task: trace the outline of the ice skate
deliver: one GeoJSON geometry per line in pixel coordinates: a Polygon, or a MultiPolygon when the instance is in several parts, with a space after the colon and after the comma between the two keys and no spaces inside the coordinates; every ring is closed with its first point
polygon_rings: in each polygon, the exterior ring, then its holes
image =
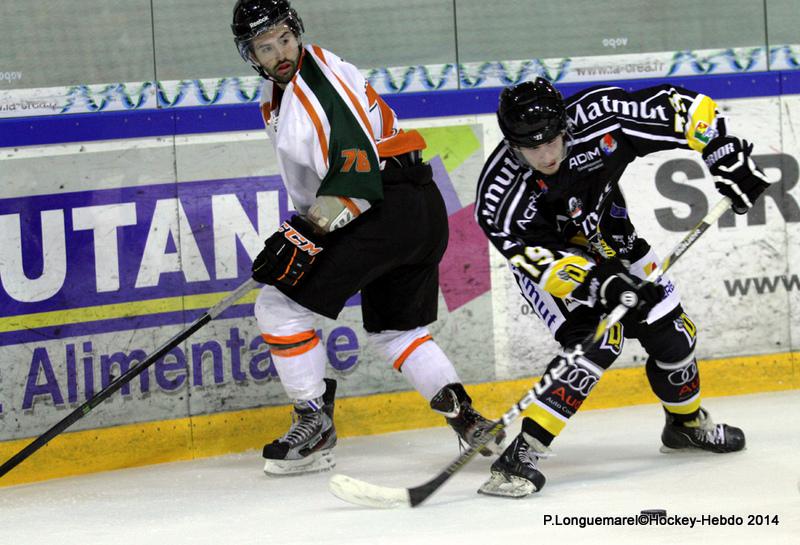
{"type": "Polygon", "coordinates": [[[279,476],[311,473],[329,470],[336,466],[333,451],[337,438],[333,419],[336,384],[335,380],[325,379],[326,391],[321,397],[308,401],[300,401],[295,403],[291,426],[288,432],[263,448],[262,456],[266,459],[264,471],[269,476],[279,476]]]}
{"type": "Polygon", "coordinates": [[[684,424],[676,423],[673,416],[666,411],[666,423],[661,437],[663,445],[661,451],[665,453],[688,449],[699,449],[717,453],[724,453],[740,451],[745,447],[745,435],[741,429],[723,424],[715,424],[706,410],[701,408],[697,418],[684,424]]]}
{"type": "MultiPolygon", "coordinates": [[[[434,411],[444,415],[448,423],[457,434],[460,440],[471,446],[475,446],[483,434],[487,432],[493,426],[493,422],[485,418],[471,406],[472,401],[462,385],[457,382],[444,387],[436,393],[430,402],[430,406],[434,411]]],[[[485,456],[501,453],[506,433],[502,430],[478,451],[485,456]]]]}
{"type": "Polygon", "coordinates": [[[491,465],[491,477],[479,488],[478,493],[496,496],[519,498],[525,497],[542,489],[546,481],[545,477],[538,468],[538,459],[549,456],[549,449],[539,441],[524,432],[520,433],[498,459],[491,465]]]}

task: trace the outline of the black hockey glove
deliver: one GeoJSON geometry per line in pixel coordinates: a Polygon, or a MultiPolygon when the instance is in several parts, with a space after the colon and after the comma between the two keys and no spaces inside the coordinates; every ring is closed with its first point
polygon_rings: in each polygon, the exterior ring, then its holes
{"type": "Polygon", "coordinates": [[[664,298],[664,287],[651,282],[643,281],[629,273],[618,259],[611,259],[602,262],[593,268],[580,288],[588,289],[590,300],[594,300],[594,307],[608,312],[619,304],[628,307],[627,316],[639,322],[645,321],[651,309],[664,298]]]}
{"type": "Polygon", "coordinates": [[[252,269],[252,277],[259,282],[272,285],[281,284],[288,286],[294,286],[306,279],[323,249],[320,236],[314,236],[312,227],[297,214],[288,221],[283,222],[279,229],[265,241],[265,247],[259,254],[254,261],[252,269]]]}
{"type": "Polygon", "coordinates": [[[746,141],[732,136],[715,137],[704,149],[702,155],[711,173],[714,177],[715,186],[720,193],[732,200],[732,209],[738,214],[745,214],[759,196],[768,187],[769,182],[763,172],[758,168],[750,157],[753,146],[746,141]]]}

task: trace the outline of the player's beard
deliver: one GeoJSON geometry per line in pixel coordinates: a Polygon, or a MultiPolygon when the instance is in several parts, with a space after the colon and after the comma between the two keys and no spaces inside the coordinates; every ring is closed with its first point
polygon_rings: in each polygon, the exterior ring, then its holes
{"type": "Polygon", "coordinates": [[[297,70],[297,62],[285,58],[275,65],[275,68],[268,71],[269,75],[279,83],[285,84],[291,81],[297,70]],[[288,63],[291,66],[286,70],[279,73],[279,67],[288,63]]]}

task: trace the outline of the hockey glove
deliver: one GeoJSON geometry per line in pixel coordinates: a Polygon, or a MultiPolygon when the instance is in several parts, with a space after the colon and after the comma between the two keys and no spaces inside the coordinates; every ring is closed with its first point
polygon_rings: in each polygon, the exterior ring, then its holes
{"type": "Polygon", "coordinates": [[[732,200],[732,209],[738,214],[745,214],[759,196],[769,186],[769,181],[761,170],[756,166],[751,157],[752,145],[745,141],[732,136],[721,136],[713,139],[703,150],[702,155],[711,173],[714,177],[715,186],[720,193],[732,200]]]}
{"type": "Polygon", "coordinates": [[[278,231],[266,239],[264,248],[255,259],[252,268],[252,277],[259,282],[272,285],[281,284],[288,286],[295,286],[307,278],[311,270],[323,249],[320,238],[314,235],[311,226],[299,216],[295,215],[288,221],[283,222],[278,231]]]}
{"type": "Polygon", "coordinates": [[[594,307],[606,311],[610,311],[619,304],[628,307],[627,316],[639,322],[645,321],[651,309],[664,298],[664,287],[651,282],[643,281],[629,273],[618,259],[611,259],[602,262],[593,268],[589,273],[581,288],[588,290],[589,300],[594,302],[594,307]]]}

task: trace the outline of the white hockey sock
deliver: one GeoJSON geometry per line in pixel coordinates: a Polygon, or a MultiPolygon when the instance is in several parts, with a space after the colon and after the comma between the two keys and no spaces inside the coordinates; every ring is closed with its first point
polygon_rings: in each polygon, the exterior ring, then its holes
{"type": "Polygon", "coordinates": [[[438,345],[432,339],[419,345],[408,356],[402,365],[400,371],[408,381],[429,402],[439,390],[448,384],[461,382],[453,365],[438,345]]]}
{"type": "Polygon", "coordinates": [[[293,301],[273,286],[264,285],[257,298],[254,310],[263,337],[270,346],[271,355],[282,384],[288,396],[293,400],[309,401],[322,395],[325,391],[324,376],[327,357],[314,330],[314,313],[293,301]]]}
{"type": "Polygon", "coordinates": [[[325,391],[325,385],[324,381],[326,361],[327,357],[324,349],[318,338],[314,336],[311,347],[305,351],[291,355],[279,355],[275,349],[271,350],[274,364],[283,386],[287,394],[293,401],[298,400],[308,401],[322,396],[325,391]]]}
{"type": "Polygon", "coordinates": [[[386,331],[370,335],[370,339],[376,346],[382,350],[396,369],[401,372],[406,379],[426,400],[430,401],[441,388],[448,384],[461,382],[452,363],[441,349],[433,340],[427,328],[417,328],[409,331],[386,331]]]}

